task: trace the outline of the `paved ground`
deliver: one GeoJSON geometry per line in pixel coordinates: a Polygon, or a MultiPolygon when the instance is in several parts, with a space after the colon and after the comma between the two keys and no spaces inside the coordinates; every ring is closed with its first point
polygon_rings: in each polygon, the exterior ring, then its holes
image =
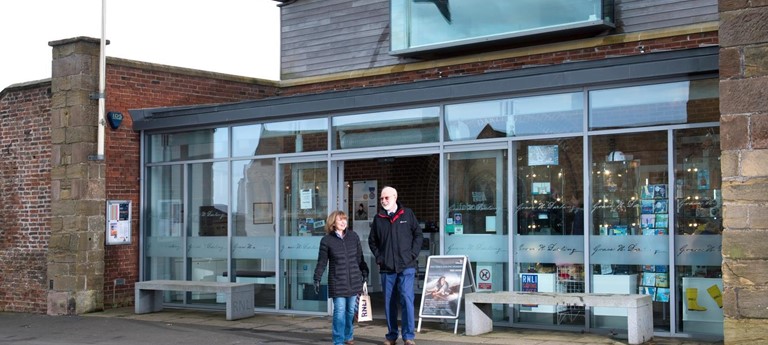
{"type": "MultiPolygon", "coordinates": [[[[102,344],[118,345],[149,344],[185,345],[206,344],[228,345],[243,344],[331,344],[329,317],[298,316],[259,313],[255,317],[234,321],[226,321],[223,312],[212,312],[168,309],[158,313],[137,315],[133,313],[133,308],[121,308],[78,316],[52,316],[18,313],[0,313],[0,344],[19,345],[47,345],[102,344]]],[[[496,328],[492,333],[476,337],[464,336],[460,324],[458,334],[453,334],[453,323],[424,322],[416,339],[418,345],[503,344],[531,345],[627,344],[626,339],[614,338],[609,335],[583,334],[573,332],[496,328]]],[[[355,332],[357,345],[368,345],[381,344],[386,327],[382,320],[375,320],[371,323],[360,323],[355,332]]],[[[696,341],[689,339],[657,337],[647,344],[660,345],[704,345],[723,344],[719,342],[696,341]]]]}

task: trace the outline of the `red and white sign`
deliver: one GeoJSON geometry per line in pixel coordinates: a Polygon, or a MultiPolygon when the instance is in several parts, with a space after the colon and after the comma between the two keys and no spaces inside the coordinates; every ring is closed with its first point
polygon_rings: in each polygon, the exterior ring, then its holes
{"type": "Polygon", "coordinates": [[[477,291],[492,291],[492,273],[493,269],[492,266],[484,266],[478,265],[477,268],[476,278],[477,286],[477,291]]]}

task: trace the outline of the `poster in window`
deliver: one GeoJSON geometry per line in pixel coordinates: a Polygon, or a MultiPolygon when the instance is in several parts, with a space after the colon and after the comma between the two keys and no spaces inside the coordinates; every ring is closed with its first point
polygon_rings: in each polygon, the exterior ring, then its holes
{"type": "Polygon", "coordinates": [[[558,155],[558,149],[557,145],[533,145],[528,147],[528,166],[547,165],[558,165],[559,158],[558,155]]]}
{"type": "Polygon", "coordinates": [[[253,224],[269,224],[273,223],[273,210],[271,202],[257,202],[253,204],[253,224]]]}
{"type": "Polygon", "coordinates": [[[697,188],[700,190],[705,190],[709,189],[710,183],[710,178],[709,171],[707,170],[699,170],[697,173],[697,188]]]}

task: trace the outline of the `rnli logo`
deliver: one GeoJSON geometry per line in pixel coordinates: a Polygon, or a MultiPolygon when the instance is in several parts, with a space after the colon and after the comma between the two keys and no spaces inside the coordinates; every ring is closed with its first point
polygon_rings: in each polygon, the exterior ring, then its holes
{"type": "Polygon", "coordinates": [[[360,315],[358,315],[362,318],[364,318],[368,317],[369,309],[368,304],[368,300],[366,299],[361,299],[360,308],[360,315]]]}

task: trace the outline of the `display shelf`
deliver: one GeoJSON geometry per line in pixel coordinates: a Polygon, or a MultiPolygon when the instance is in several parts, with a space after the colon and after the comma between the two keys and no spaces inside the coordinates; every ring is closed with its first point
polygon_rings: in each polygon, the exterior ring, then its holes
{"type": "Polygon", "coordinates": [[[562,171],[559,166],[549,165],[538,165],[536,166],[524,166],[519,169],[520,180],[518,186],[518,225],[520,234],[543,235],[565,234],[565,223],[568,207],[563,199],[564,184],[562,171]]]}
{"type": "Polygon", "coordinates": [[[594,164],[593,175],[594,184],[592,210],[594,228],[593,235],[641,235],[640,223],[641,206],[640,197],[640,190],[637,172],[639,161],[635,160],[617,161],[598,163],[594,164]]]}

